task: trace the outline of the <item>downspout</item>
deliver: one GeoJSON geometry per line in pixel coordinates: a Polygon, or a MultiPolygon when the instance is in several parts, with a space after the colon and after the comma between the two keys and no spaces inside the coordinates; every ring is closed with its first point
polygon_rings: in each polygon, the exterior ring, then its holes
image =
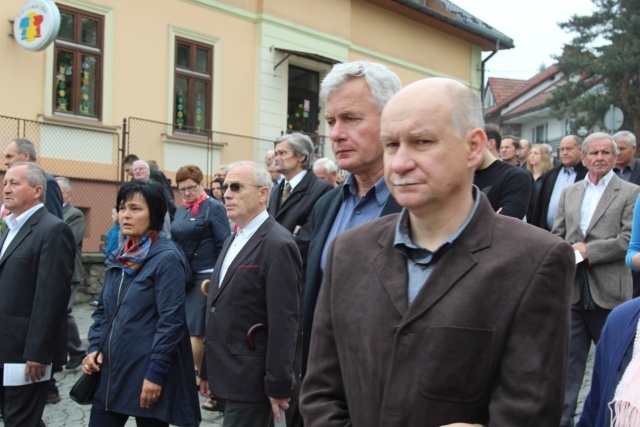
{"type": "Polygon", "coordinates": [[[496,39],[496,45],[494,51],[486,58],[481,62],[481,98],[482,104],[484,107],[485,89],[485,64],[499,51],[500,41],[496,39]]]}

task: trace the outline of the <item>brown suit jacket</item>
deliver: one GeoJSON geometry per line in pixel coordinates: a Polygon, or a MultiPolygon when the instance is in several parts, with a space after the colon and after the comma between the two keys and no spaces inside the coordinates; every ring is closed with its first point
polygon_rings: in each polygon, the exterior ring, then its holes
{"type": "Polygon", "coordinates": [[[398,215],[389,215],[336,236],[329,252],[313,328],[307,374],[303,382],[300,407],[306,426],[417,426],[434,427],[457,422],[475,423],[493,426],[558,426],[562,410],[569,337],[569,296],[574,274],[573,252],[568,244],[547,232],[514,219],[495,214],[485,196],[481,195],[480,205],[467,227],[442,256],[411,306],[407,302],[407,260],[392,246],[398,215]]]}
{"type": "MultiPolygon", "coordinates": [[[[570,243],[585,242],[589,263],[587,272],[591,294],[595,303],[602,308],[611,309],[632,298],[633,286],[631,272],[624,261],[629,244],[634,207],[640,191],[640,186],[629,183],[613,175],[597,206],[584,236],[579,225],[581,206],[585,191],[584,182],[579,182],[564,189],[559,203],[552,232],[570,243]]],[[[573,285],[572,304],[578,303],[581,298],[580,288],[577,282],[573,285]]]]}

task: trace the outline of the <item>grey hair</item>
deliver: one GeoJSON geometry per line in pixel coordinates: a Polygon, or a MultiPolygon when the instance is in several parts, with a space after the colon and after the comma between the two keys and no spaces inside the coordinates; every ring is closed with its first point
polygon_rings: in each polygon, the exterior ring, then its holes
{"type": "Polygon", "coordinates": [[[138,162],[138,163],[142,163],[144,165],[145,169],[150,170],[150,166],[149,165],[146,161],[142,160],[137,160],[135,161],[134,161],[132,165],[138,162]]]}
{"type": "Polygon", "coordinates": [[[47,183],[45,173],[37,164],[30,162],[17,162],[12,165],[12,169],[16,167],[23,166],[27,168],[26,178],[28,183],[30,187],[35,188],[38,186],[42,186],[42,191],[40,196],[39,201],[43,203],[45,202],[46,196],[47,183]]]}
{"type": "Polygon", "coordinates": [[[326,75],[321,84],[320,94],[320,98],[326,102],[327,98],[355,78],[363,77],[370,90],[373,103],[381,113],[388,100],[402,88],[402,84],[398,75],[382,64],[366,61],[356,61],[354,62],[342,63],[334,65],[331,71],[326,75]]]}
{"type": "Polygon", "coordinates": [[[613,155],[617,155],[617,145],[613,138],[609,134],[602,132],[596,132],[591,134],[586,138],[582,144],[582,155],[585,156],[588,154],[588,147],[590,143],[597,140],[606,139],[610,141],[612,145],[612,151],[613,155]]]}
{"type": "Polygon", "coordinates": [[[613,135],[613,139],[616,143],[625,142],[631,147],[635,147],[636,145],[636,138],[634,134],[632,132],[623,130],[618,132],[613,135]]]}
{"type": "Polygon", "coordinates": [[[249,161],[241,161],[230,164],[228,167],[228,172],[232,171],[234,168],[242,166],[248,166],[252,168],[253,180],[255,185],[263,187],[267,187],[270,193],[273,187],[271,176],[265,167],[255,162],[249,161]]]}
{"type": "Polygon", "coordinates": [[[310,170],[312,167],[314,159],[314,150],[313,143],[309,136],[298,132],[284,135],[276,139],[274,146],[282,142],[288,142],[292,150],[296,157],[304,155],[306,158],[302,165],[303,170],[310,170]]]}
{"type": "Polygon", "coordinates": [[[73,192],[73,186],[69,178],[61,176],[57,176],[55,179],[57,180],[64,191],[69,191],[73,192]]]}
{"type": "Polygon", "coordinates": [[[453,126],[460,137],[463,137],[467,131],[477,128],[484,129],[485,125],[482,106],[480,99],[472,90],[465,86],[451,82],[447,87],[450,96],[451,104],[451,118],[453,126]]]}
{"type": "Polygon", "coordinates": [[[12,140],[15,142],[16,148],[16,152],[21,155],[26,152],[29,156],[29,160],[34,162],[37,160],[35,146],[30,140],[22,138],[17,138],[12,140]]]}
{"type": "Polygon", "coordinates": [[[314,164],[313,167],[314,170],[324,169],[327,173],[332,174],[337,171],[337,166],[331,159],[324,157],[323,158],[317,159],[314,164]]]}

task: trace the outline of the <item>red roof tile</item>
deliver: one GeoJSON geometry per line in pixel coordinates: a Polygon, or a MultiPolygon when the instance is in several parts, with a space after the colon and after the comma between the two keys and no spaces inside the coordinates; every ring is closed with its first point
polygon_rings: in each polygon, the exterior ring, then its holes
{"type": "Polygon", "coordinates": [[[500,78],[488,78],[488,84],[492,91],[496,104],[501,102],[507,97],[513,93],[519,90],[526,85],[527,81],[523,80],[500,78]]]}
{"type": "Polygon", "coordinates": [[[499,101],[496,98],[496,105],[487,110],[484,114],[490,114],[502,108],[520,96],[542,83],[546,80],[560,71],[556,65],[552,65],[526,81],[524,85],[499,101]]]}

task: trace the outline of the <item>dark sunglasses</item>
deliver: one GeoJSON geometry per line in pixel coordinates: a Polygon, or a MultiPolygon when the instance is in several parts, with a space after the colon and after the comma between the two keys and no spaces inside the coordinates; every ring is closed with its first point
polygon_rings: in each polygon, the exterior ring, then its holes
{"type": "Polygon", "coordinates": [[[226,185],[222,185],[220,189],[223,194],[228,190],[232,190],[230,192],[237,193],[243,189],[245,185],[253,186],[259,188],[263,187],[258,185],[252,184],[233,183],[226,185]]]}

